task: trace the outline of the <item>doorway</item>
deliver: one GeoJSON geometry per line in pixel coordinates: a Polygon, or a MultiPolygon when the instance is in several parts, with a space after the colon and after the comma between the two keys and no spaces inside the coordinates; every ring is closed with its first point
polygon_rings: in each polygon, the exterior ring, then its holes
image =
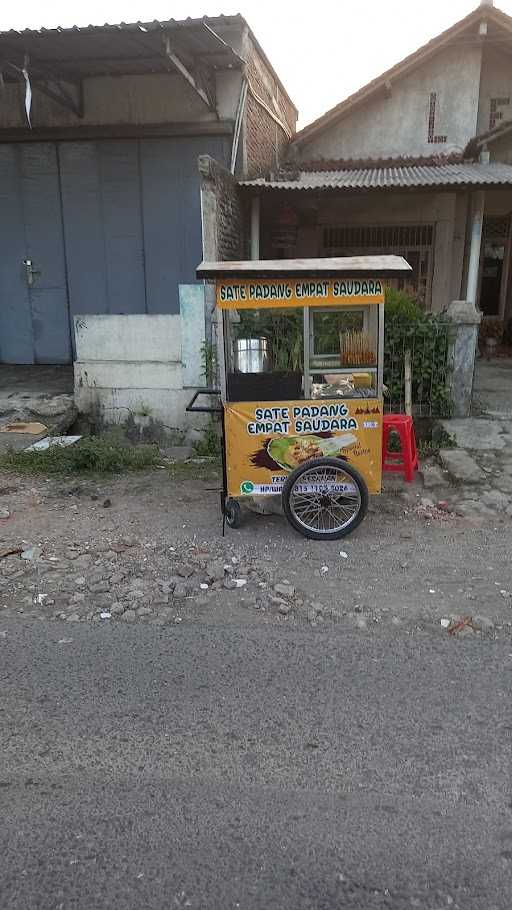
{"type": "Polygon", "coordinates": [[[485,317],[504,318],[506,306],[506,295],[508,280],[510,240],[510,216],[504,217],[484,217],[482,248],[480,268],[480,286],[479,305],[485,317]]]}
{"type": "Polygon", "coordinates": [[[23,364],[38,363],[68,363],[71,359],[71,341],[58,164],[56,147],[49,143],[28,143],[16,145],[0,144],[0,235],[2,239],[2,252],[0,264],[0,361],[23,364]]]}

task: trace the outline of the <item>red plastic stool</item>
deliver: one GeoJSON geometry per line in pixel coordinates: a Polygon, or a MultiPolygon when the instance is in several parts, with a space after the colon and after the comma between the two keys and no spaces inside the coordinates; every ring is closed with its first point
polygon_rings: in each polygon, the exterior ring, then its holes
{"type": "Polygon", "coordinates": [[[418,468],[418,460],[414,428],[412,417],[401,414],[385,414],[383,420],[382,471],[403,473],[407,482],[412,482],[414,470],[418,468]],[[389,447],[390,433],[395,433],[400,437],[401,451],[391,451],[389,447]]]}

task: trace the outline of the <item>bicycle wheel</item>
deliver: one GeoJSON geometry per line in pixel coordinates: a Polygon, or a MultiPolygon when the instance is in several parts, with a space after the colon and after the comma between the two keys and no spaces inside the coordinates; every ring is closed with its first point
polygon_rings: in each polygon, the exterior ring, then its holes
{"type": "Polygon", "coordinates": [[[340,459],[324,457],[307,461],[292,472],[284,484],[282,495],[284,512],[289,523],[303,536],[316,540],[336,540],[349,534],[360,524],[366,514],[368,506],[368,489],[365,481],[359,472],[347,462],[340,459]]]}
{"type": "Polygon", "coordinates": [[[242,512],[240,504],[234,499],[228,498],[225,504],[225,516],[228,526],[233,529],[238,529],[242,523],[242,512]]]}

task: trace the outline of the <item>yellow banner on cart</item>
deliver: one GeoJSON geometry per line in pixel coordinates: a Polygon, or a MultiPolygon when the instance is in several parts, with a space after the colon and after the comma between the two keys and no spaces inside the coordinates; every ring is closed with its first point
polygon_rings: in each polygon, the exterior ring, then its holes
{"type": "Polygon", "coordinates": [[[382,442],[382,402],[376,399],[339,400],[231,403],[225,404],[225,438],[229,495],[234,497],[279,494],[289,473],[309,459],[326,456],[346,459],[363,475],[370,493],[379,493],[381,488],[382,442]]]}
{"type": "Polygon", "coordinates": [[[216,282],[216,304],[221,309],[247,309],[346,306],[384,303],[384,286],[381,280],[372,278],[339,278],[333,279],[311,278],[293,278],[267,279],[223,279],[216,282]]]}

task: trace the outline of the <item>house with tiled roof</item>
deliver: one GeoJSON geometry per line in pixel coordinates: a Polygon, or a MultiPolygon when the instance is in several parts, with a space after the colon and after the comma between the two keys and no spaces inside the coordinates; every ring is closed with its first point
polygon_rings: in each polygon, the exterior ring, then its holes
{"type": "Polygon", "coordinates": [[[383,252],[403,254],[414,268],[408,283],[429,309],[443,311],[455,300],[466,299],[479,306],[486,317],[505,321],[512,317],[511,271],[510,266],[512,191],[512,19],[486,0],[467,16],[298,132],[290,143],[286,167],[242,184],[259,216],[260,257],[352,255],[383,252]]]}

